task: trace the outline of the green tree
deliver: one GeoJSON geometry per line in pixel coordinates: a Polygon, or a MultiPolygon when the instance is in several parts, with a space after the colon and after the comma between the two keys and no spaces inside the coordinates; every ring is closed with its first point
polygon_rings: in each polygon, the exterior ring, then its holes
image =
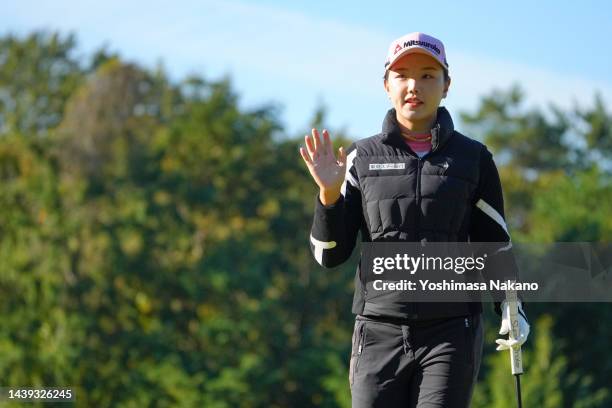
{"type": "Polygon", "coordinates": [[[0,133],[19,132],[24,135],[45,134],[62,120],[65,102],[84,78],[84,73],[75,54],[76,39],[73,35],[64,35],[39,31],[29,35],[24,39],[11,35],[0,38],[0,133]]]}

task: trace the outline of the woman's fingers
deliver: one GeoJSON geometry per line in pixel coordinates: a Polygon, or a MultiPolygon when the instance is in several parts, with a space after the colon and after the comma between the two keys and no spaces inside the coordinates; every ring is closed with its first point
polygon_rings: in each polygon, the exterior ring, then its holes
{"type": "Polygon", "coordinates": [[[313,141],[307,134],[305,137],[305,142],[308,154],[312,160],[314,157],[315,150],[314,146],[313,141]]]}
{"type": "Polygon", "coordinates": [[[299,151],[303,159],[307,165],[312,165],[312,161],[310,156],[306,149],[304,147],[300,147],[299,151]]]}
{"type": "Polygon", "coordinates": [[[312,128],[312,133],[314,141],[314,149],[317,153],[322,146],[322,142],[318,131],[316,128],[312,128]]]}
{"type": "Polygon", "coordinates": [[[309,154],[305,148],[301,146],[300,145],[299,151],[301,156],[306,164],[311,164],[311,159],[309,154]]]}
{"type": "Polygon", "coordinates": [[[343,147],[342,146],[337,150],[339,150],[338,157],[338,161],[342,166],[346,165],[346,154],[343,147]]]}
{"type": "Polygon", "coordinates": [[[322,133],[323,133],[323,148],[326,153],[327,154],[332,157],[334,157],[333,145],[332,144],[329,133],[325,128],[322,133]]]}
{"type": "MultiPolygon", "coordinates": [[[[318,159],[321,155],[336,159],[335,158],[332,141],[328,131],[324,130],[322,131],[323,137],[321,138],[319,131],[314,127],[311,132],[312,136],[305,135],[305,140],[306,150],[309,156],[310,162],[311,164],[318,159]]],[[[345,163],[346,155],[341,161],[339,152],[338,158],[338,162],[345,163]]],[[[344,150],[342,150],[342,154],[344,154],[344,150]]]]}

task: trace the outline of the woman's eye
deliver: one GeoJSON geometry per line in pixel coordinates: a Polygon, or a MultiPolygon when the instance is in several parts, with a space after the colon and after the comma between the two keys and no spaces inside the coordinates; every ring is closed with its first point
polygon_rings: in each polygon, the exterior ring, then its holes
{"type": "Polygon", "coordinates": [[[424,79],[428,79],[433,78],[433,76],[429,74],[424,74],[423,77],[424,79]]]}

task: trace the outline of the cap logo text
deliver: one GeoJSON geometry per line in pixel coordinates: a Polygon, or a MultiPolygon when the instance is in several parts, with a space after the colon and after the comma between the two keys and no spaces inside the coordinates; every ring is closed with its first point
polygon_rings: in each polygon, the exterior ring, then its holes
{"type": "MultiPolygon", "coordinates": [[[[428,48],[435,52],[436,54],[440,54],[441,52],[439,48],[434,44],[432,44],[428,42],[416,40],[408,40],[410,41],[405,41],[403,45],[404,48],[409,47],[416,46],[420,46],[428,48]]],[[[397,49],[396,47],[396,51],[397,53],[397,49]]]]}

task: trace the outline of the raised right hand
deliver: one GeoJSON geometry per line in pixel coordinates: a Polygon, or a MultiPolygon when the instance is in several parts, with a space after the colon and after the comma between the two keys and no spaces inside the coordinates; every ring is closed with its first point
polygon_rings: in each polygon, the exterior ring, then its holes
{"type": "Polygon", "coordinates": [[[331,203],[325,201],[339,197],[342,184],[345,176],[346,162],[346,155],[342,146],[338,151],[338,158],[335,157],[330,136],[327,130],[323,130],[323,142],[321,139],[318,130],[313,128],[312,131],[312,138],[307,135],[305,137],[305,142],[307,150],[300,146],[300,153],[311,175],[321,191],[320,195],[322,203],[326,205],[331,203]]]}

